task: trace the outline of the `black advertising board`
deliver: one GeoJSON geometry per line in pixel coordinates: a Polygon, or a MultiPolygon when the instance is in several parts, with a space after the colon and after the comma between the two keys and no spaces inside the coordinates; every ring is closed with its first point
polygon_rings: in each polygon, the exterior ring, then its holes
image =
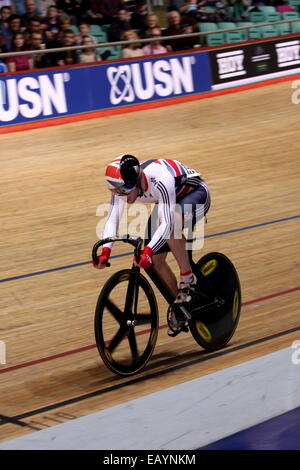
{"type": "Polygon", "coordinates": [[[268,41],[264,42],[258,42],[245,45],[239,45],[221,50],[209,51],[210,62],[212,73],[212,79],[214,85],[246,79],[263,75],[271,74],[289,69],[298,68],[300,65],[300,40],[295,38],[268,41]]]}

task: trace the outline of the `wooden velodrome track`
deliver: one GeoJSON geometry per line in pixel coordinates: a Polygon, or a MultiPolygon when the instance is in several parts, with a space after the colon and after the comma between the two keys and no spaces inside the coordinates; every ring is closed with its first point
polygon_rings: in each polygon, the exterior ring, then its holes
{"type": "MultiPolygon", "coordinates": [[[[299,210],[300,194],[299,124],[300,107],[291,103],[291,82],[283,83],[183,104],[1,136],[1,298],[0,340],[6,342],[7,364],[0,366],[0,437],[2,441],[79,417],[289,346],[300,337],[299,300],[300,278],[299,274],[300,252],[299,210]],[[165,303],[158,297],[161,328],[153,357],[144,372],[132,378],[120,379],[105,368],[94,345],[93,316],[99,290],[108,275],[131,264],[131,256],[113,259],[111,268],[98,272],[89,265],[91,247],[96,240],[96,209],[100,202],[108,202],[109,194],[102,181],[105,164],[117,154],[132,153],[143,159],[158,157],[176,158],[201,171],[211,189],[212,204],[208,217],[205,244],[198,257],[209,251],[222,251],[232,259],[238,270],[242,285],[243,307],[238,330],[225,350],[210,354],[200,349],[189,334],[182,334],[173,340],[167,336],[165,303]]],[[[127,246],[115,247],[114,254],[130,251],[127,246]]]]}

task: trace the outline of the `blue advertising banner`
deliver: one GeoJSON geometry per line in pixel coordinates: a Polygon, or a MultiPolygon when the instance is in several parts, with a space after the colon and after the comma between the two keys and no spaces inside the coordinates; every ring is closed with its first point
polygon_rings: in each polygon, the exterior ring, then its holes
{"type": "Polygon", "coordinates": [[[156,58],[142,58],[134,61],[103,63],[91,66],[78,67],[59,70],[47,71],[40,70],[36,72],[12,75],[5,75],[0,78],[0,126],[16,124],[113,108],[199,93],[211,90],[211,82],[209,58],[207,52],[193,52],[188,54],[172,55],[156,58]]]}

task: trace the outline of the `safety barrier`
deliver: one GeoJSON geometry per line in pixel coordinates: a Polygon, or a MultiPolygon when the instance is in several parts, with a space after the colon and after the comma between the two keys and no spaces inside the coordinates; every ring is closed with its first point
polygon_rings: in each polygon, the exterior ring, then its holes
{"type": "Polygon", "coordinates": [[[42,69],[21,73],[0,75],[0,128],[14,125],[59,118],[67,116],[79,116],[98,111],[120,109],[130,106],[176,99],[180,97],[196,96],[213,90],[300,72],[300,40],[295,37],[288,36],[262,40],[249,43],[231,44],[221,48],[199,49],[171,54],[123,60],[101,62],[96,64],[49,69],[42,69]]]}

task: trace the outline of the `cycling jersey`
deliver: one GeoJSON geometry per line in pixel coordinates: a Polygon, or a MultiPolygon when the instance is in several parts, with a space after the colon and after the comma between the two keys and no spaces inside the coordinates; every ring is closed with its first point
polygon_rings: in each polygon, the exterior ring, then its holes
{"type": "MultiPolygon", "coordinates": [[[[176,160],[164,159],[153,159],[141,163],[141,167],[144,171],[142,176],[145,187],[144,193],[138,197],[141,202],[158,204],[158,211],[159,225],[153,235],[148,245],[152,249],[154,253],[158,252],[166,242],[173,230],[174,222],[174,213],[176,201],[180,200],[202,183],[206,186],[200,177],[200,173],[190,168],[176,160]]],[[[117,233],[119,224],[126,202],[126,196],[113,194],[111,198],[109,214],[103,232],[103,238],[114,237],[117,233]]],[[[112,243],[104,245],[111,248],[112,243]]]]}

